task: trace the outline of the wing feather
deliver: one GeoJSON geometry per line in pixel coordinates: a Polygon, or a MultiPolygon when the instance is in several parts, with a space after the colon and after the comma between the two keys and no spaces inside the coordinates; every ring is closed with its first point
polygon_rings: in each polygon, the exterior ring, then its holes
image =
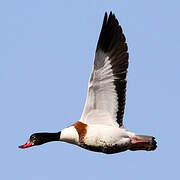
{"type": "Polygon", "coordinates": [[[90,78],[88,86],[88,93],[84,109],[80,121],[89,124],[104,124],[108,125],[121,127],[123,118],[125,105],[126,85],[126,79],[128,64],[128,49],[125,37],[119,24],[114,14],[110,11],[109,18],[106,12],[104,18],[104,19],[100,35],[97,46],[93,68],[90,78]]]}

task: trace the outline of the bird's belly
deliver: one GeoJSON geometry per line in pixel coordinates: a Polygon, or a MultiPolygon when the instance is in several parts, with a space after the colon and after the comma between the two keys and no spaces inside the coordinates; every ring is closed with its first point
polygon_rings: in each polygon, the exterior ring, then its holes
{"type": "Polygon", "coordinates": [[[95,138],[94,142],[92,139],[90,140],[87,139],[80,145],[81,147],[91,151],[100,152],[108,154],[111,154],[125,151],[129,149],[130,142],[130,138],[126,137],[128,138],[121,137],[118,141],[112,141],[112,142],[104,140],[104,139],[95,138]]]}
{"type": "Polygon", "coordinates": [[[93,127],[93,126],[88,128],[87,133],[83,140],[83,144],[82,142],[81,146],[82,147],[89,150],[98,152],[109,153],[107,154],[115,153],[127,150],[130,142],[130,138],[128,134],[128,132],[123,129],[122,130],[119,128],[112,128],[108,126],[109,127],[93,127]]]}

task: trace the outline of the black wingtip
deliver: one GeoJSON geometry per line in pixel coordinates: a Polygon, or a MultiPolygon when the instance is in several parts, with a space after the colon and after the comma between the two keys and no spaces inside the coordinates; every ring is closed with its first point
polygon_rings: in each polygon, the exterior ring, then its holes
{"type": "Polygon", "coordinates": [[[111,11],[110,10],[109,16],[107,12],[105,12],[104,19],[105,20],[107,20],[105,22],[109,21],[109,19],[112,19],[110,18],[117,20],[114,13],[111,11]]]}
{"type": "Polygon", "coordinates": [[[106,11],[105,13],[103,23],[102,27],[103,29],[103,25],[104,27],[107,22],[108,15],[106,11]]]}
{"type": "Polygon", "coordinates": [[[121,37],[118,36],[121,36],[122,30],[117,19],[116,20],[115,14],[110,11],[109,16],[107,12],[105,12],[103,23],[100,35],[98,42],[96,52],[99,49],[103,50],[105,52],[110,51],[113,44],[113,47],[116,43],[121,41],[121,37]]]}

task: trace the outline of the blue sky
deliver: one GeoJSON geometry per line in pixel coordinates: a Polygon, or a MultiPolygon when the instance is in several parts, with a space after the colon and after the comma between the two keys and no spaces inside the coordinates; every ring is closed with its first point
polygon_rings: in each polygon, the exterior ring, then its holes
{"type": "Polygon", "coordinates": [[[8,0],[0,2],[0,51],[0,98],[1,144],[0,179],[28,180],[71,179],[102,179],[106,180],[113,179],[136,179],[140,180],[163,179],[178,179],[179,173],[179,151],[180,147],[179,138],[179,127],[180,75],[179,71],[180,63],[179,51],[180,47],[180,35],[179,10],[180,4],[179,0],[165,1],[160,0],[142,1],[121,1],[117,0],[107,1],[78,1],[38,0],[25,1],[19,0],[13,1],[8,0]],[[155,136],[159,146],[155,152],[127,152],[111,155],[106,155],[88,151],[62,142],[49,143],[42,146],[22,150],[17,147],[25,142],[32,133],[45,131],[56,132],[73,123],[79,119],[84,106],[87,90],[87,84],[92,66],[94,54],[105,11],[112,10],[116,15],[126,36],[130,55],[130,63],[128,76],[127,99],[124,122],[126,128],[139,134],[146,134],[155,136]]]}

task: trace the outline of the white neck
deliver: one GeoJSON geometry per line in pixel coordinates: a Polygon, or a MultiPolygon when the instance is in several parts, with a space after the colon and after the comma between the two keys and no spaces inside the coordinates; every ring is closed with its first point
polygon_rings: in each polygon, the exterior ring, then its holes
{"type": "Polygon", "coordinates": [[[69,126],[71,127],[66,128],[61,131],[60,140],[61,141],[67,142],[69,143],[78,145],[79,140],[79,136],[77,131],[76,130],[73,126],[69,126]]]}

